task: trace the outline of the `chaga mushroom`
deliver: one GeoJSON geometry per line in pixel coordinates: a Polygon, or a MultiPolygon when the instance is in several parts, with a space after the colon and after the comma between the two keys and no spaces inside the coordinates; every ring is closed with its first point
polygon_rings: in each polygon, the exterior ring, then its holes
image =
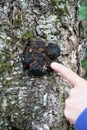
{"type": "Polygon", "coordinates": [[[14,126],[12,126],[11,130],[20,130],[20,129],[14,126]]]}
{"type": "Polygon", "coordinates": [[[40,39],[37,39],[33,41],[27,41],[27,42],[23,51],[23,59],[22,57],[23,64],[23,68],[24,72],[26,69],[29,75],[32,74],[36,76],[44,75],[53,71],[50,66],[51,62],[54,60],[59,56],[60,56],[60,48],[58,47],[59,46],[53,43],[48,43],[48,44],[44,42],[44,41],[40,39]]]}
{"type": "Polygon", "coordinates": [[[50,59],[54,59],[58,57],[60,54],[60,47],[59,49],[58,45],[51,43],[49,43],[47,47],[46,53],[50,59]]]}

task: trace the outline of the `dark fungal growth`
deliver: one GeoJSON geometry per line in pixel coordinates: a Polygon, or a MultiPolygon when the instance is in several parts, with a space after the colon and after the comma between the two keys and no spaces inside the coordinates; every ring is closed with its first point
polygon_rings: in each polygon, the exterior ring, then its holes
{"type": "Polygon", "coordinates": [[[60,50],[58,46],[58,45],[51,43],[49,43],[47,47],[46,52],[48,56],[50,59],[54,59],[60,55],[60,50]]]}
{"type": "Polygon", "coordinates": [[[52,71],[53,71],[50,66],[51,62],[57,58],[60,54],[60,48],[58,47],[59,46],[53,43],[47,43],[40,39],[37,39],[33,41],[28,41],[28,39],[24,49],[23,54],[22,63],[23,61],[23,69],[24,71],[27,70],[29,75],[31,74],[37,76],[45,75],[46,74],[51,72],[52,71]]]}
{"type": "Polygon", "coordinates": [[[20,129],[14,126],[12,126],[11,130],[20,130],[20,129]]]}

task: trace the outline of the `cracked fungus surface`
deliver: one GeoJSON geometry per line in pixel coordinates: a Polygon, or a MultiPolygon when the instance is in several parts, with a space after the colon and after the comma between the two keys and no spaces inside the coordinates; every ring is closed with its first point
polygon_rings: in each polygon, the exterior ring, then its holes
{"type": "Polygon", "coordinates": [[[56,60],[59,55],[60,57],[60,47],[59,49],[58,45],[55,44],[50,42],[48,43],[49,42],[44,42],[44,41],[40,39],[35,39],[37,40],[31,41],[27,40],[27,41],[24,48],[22,61],[23,63],[23,69],[24,71],[27,70],[28,74],[37,75],[44,75],[49,73],[53,71],[52,70],[50,66],[51,62],[55,60],[55,58],[56,60]]]}

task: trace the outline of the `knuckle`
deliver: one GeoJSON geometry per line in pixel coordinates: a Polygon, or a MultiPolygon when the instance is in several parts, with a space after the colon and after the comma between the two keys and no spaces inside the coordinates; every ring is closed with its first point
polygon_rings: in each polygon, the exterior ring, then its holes
{"type": "Polygon", "coordinates": [[[69,93],[69,96],[75,95],[76,91],[75,88],[72,88],[69,93]]]}
{"type": "Polygon", "coordinates": [[[67,109],[65,107],[64,114],[66,118],[69,118],[69,115],[67,109]]]}
{"type": "Polygon", "coordinates": [[[68,97],[65,101],[65,105],[67,105],[69,103],[69,99],[68,97]]]}

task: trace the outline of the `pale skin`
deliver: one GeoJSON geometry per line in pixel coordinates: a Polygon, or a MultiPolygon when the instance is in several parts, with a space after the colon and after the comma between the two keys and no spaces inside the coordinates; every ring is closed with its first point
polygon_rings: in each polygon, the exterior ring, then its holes
{"type": "Polygon", "coordinates": [[[70,83],[74,86],[73,87],[70,91],[69,93],[69,97],[66,99],[65,104],[64,114],[66,118],[70,121],[71,124],[74,124],[76,120],[79,116],[82,111],[86,108],[87,108],[87,81],[82,78],[75,73],[71,70],[60,64],[55,62],[51,63],[51,68],[55,70],[56,72],[60,73],[63,77],[67,78],[69,82],[72,82],[70,83]]]}

